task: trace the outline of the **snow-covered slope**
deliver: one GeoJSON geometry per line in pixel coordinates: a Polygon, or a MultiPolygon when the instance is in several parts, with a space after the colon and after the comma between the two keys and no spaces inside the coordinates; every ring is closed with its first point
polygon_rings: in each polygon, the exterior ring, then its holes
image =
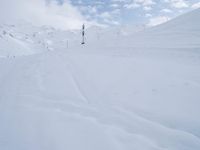
{"type": "Polygon", "coordinates": [[[14,53],[15,56],[15,54],[20,55],[29,55],[34,53],[32,52],[31,47],[29,47],[28,43],[26,43],[23,41],[24,39],[21,40],[20,37],[15,37],[15,35],[13,35],[12,30],[8,30],[9,27],[9,29],[14,28],[14,26],[10,26],[6,28],[5,26],[1,26],[0,29],[0,46],[1,44],[0,51],[0,56],[3,57],[7,57],[5,56],[9,57],[11,55],[12,57],[14,53]]]}
{"type": "Polygon", "coordinates": [[[51,51],[57,49],[61,49],[65,48],[69,46],[69,42],[72,45],[79,42],[79,40],[77,37],[79,33],[78,31],[63,31],[59,30],[49,27],[45,26],[41,27],[32,26],[31,24],[24,22],[22,23],[18,23],[14,25],[12,25],[4,24],[0,26],[0,56],[3,57],[13,57],[17,56],[30,55],[47,51],[51,51]]]}
{"type": "Polygon", "coordinates": [[[131,37],[128,38],[130,38],[133,46],[144,47],[144,45],[148,47],[154,47],[163,48],[161,47],[170,48],[199,48],[200,46],[200,20],[199,22],[200,14],[200,8],[196,10],[189,13],[178,17],[166,23],[156,27],[149,29],[141,34],[132,35],[132,39],[131,37]]]}
{"type": "Polygon", "coordinates": [[[99,27],[93,26],[91,27],[86,30],[86,42],[90,42],[88,43],[91,44],[94,42],[102,41],[106,41],[106,39],[112,40],[111,39],[121,38],[125,36],[131,35],[145,30],[147,28],[143,25],[134,25],[136,26],[130,25],[123,26],[119,26],[115,27],[115,26],[111,28],[112,27],[106,28],[99,27]]]}
{"type": "MultiPolygon", "coordinates": [[[[16,50],[11,54],[21,55],[20,57],[6,57],[0,58],[0,149],[5,150],[64,150],[68,149],[73,150],[131,150],[135,149],[144,150],[200,150],[200,121],[199,117],[200,93],[200,55],[198,42],[200,31],[200,26],[197,25],[200,18],[199,14],[200,10],[195,11],[175,19],[168,23],[136,34],[117,37],[111,32],[109,36],[88,42],[86,45],[80,45],[80,40],[77,36],[78,32],[74,33],[61,31],[46,27],[36,28],[36,31],[32,29],[26,29],[31,26],[22,26],[23,30],[18,28],[11,32],[7,28],[6,32],[13,34],[13,37],[8,34],[2,36],[1,42],[7,38],[10,44],[0,44],[0,49],[7,50],[4,52],[0,51],[1,55],[7,56],[6,52],[12,51],[11,46],[16,50]],[[23,50],[24,54],[26,49],[18,51],[16,43],[21,47],[25,44],[29,43],[28,47],[33,54],[25,56],[20,54],[23,50]],[[26,35],[33,42],[26,42],[15,35],[26,35]],[[185,24],[184,28],[179,28],[183,23],[191,20],[192,23],[185,24]],[[22,45],[11,39],[13,38],[23,43],[22,45]],[[19,33],[15,31],[24,31],[24,33],[19,33]],[[175,41],[167,41],[174,38],[175,41]]],[[[92,31],[96,34],[97,30],[92,31]]]]}
{"type": "Polygon", "coordinates": [[[164,24],[151,28],[143,28],[142,30],[138,30],[142,32],[135,32],[131,34],[129,34],[123,37],[119,36],[113,36],[113,40],[109,40],[111,39],[111,37],[106,35],[107,34],[102,34],[98,40],[92,41],[92,44],[95,48],[97,44],[99,48],[100,47],[112,47],[113,45],[117,47],[121,47],[140,48],[140,49],[147,48],[179,48],[183,49],[188,48],[196,48],[200,47],[200,33],[199,28],[200,24],[199,20],[200,16],[200,9],[198,9],[178,17],[164,24]]]}

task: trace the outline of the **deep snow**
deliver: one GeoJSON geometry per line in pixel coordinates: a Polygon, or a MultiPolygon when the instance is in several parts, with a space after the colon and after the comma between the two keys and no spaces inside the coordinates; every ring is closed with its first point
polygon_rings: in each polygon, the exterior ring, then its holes
{"type": "Polygon", "coordinates": [[[87,45],[80,45],[79,31],[62,31],[47,27],[36,27],[23,23],[19,25],[1,25],[0,30],[0,143],[0,150],[67,150],[131,150],[135,149],[142,150],[200,150],[200,121],[199,117],[200,95],[200,26],[199,22],[200,16],[200,9],[175,19],[165,24],[136,33],[135,29],[129,34],[120,33],[118,29],[106,32],[102,29],[95,28],[88,30],[87,45]]]}

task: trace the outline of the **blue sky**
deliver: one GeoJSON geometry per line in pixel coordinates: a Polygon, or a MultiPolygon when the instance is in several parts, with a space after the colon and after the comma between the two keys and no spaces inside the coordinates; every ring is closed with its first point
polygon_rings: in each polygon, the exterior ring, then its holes
{"type": "Polygon", "coordinates": [[[3,22],[7,21],[12,22],[18,20],[24,20],[36,25],[46,25],[61,29],[67,30],[76,29],[80,29],[81,25],[85,23],[87,27],[94,25],[103,26],[131,25],[144,25],[153,26],[167,21],[179,15],[192,10],[196,8],[200,8],[200,0],[0,0],[0,21],[3,22]]]}
{"type": "Polygon", "coordinates": [[[71,4],[79,9],[84,16],[89,20],[94,20],[98,22],[99,23],[112,25],[129,24],[149,24],[152,20],[152,24],[154,19],[156,25],[156,21],[161,22],[170,19],[200,6],[200,0],[71,0],[71,4]]]}

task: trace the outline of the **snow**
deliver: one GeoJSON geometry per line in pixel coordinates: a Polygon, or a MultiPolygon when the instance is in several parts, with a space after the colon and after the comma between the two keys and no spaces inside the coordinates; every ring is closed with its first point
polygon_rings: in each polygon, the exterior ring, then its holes
{"type": "Polygon", "coordinates": [[[23,23],[19,25],[1,25],[0,30],[0,126],[0,149],[5,150],[68,150],[131,150],[135,149],[144,150],[200,150],[200,122],[199,118],[200,94],[200,38],[200,26],[199,22],[200,16],[200,8],[162,25],[139,32],[135,29],[113,29],[113,30],[93,28],[87,30],[88,36],[86,45],[81,45],[80,31],[63,31],[48,27],[35,27],[29,24],[23,23]],[[129,33],[124,34],[124,30],[129,33]]]}

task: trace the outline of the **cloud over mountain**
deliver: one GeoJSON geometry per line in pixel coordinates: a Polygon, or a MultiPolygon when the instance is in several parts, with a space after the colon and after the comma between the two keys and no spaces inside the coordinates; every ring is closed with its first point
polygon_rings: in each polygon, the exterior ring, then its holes
{"type": "MultiPolygon", "coordinates": [[[[80,28],[80,27],[83,22],[87,22],[85,18],[76,7],[71,4],[69,0],[65,0],[63,4],[61,4],[57,1],[34,0],[28,0],[30,1],[24,0],[3,0],[1,1],[0,2],[0,20],[4,21],[5,22],[12,22],[20,20],[23,20],[28,21],[36,25],[49,25],[53,26],[57,28],[66,29],[75,29],[80,28]]],[[[88,24],[93,24],[92,22],[88,22],[88,24]]]]}

